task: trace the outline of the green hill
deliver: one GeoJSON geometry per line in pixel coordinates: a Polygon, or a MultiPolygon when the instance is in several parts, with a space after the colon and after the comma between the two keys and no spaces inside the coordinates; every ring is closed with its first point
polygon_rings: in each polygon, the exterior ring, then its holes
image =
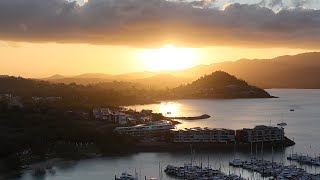
{"type": "Polygon", "coordinates": [[[195,81],[190,84],[181,86],[173,89],[174,96],[177,98],[271,98],[270,94],[263,90],[257,87],[250,85],[243,80],[238,79],[234,76],[222,71],[217,71],[209,75],[204,76],[195,81]]]}

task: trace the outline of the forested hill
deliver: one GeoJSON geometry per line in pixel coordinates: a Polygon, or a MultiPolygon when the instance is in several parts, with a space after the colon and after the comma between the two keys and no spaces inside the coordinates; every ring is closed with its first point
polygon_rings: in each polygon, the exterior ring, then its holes
{"type": "Polygon", "coordinates": [[[80,85],[73,83],[69,84],[57,83],[52,83],[43,81],[13,77],[8,77],[4,78],[0,78],[0,94],[11,94],[15,96],[19,96],[25,101],[29,101],[33,97],[62,97],[62,104],[69,105],[80,106],[85,108],[89,108],[95,106],[114,106],[135,104],[150,103],[154,102],[155,96],[159,96],[159,94],[136,83],[124,82],[120,82],[114,81],[112,82],[100,83],[92,85],[80,85]]]}
{"type": "Polygon", "coordinates": [[[186,98],[267,98],[271,96],[263,90],[248,84],[244,81],[240,80],[233,76],[221,71],[217,71],[207,76],[202,77],[188,85],[182,85],[177,88],[160,90],[147,87],[137,83],[125,82],[116,82],[118,81],[87,85],[52,83],[44,81],[12,77],[0,78],[0,94],[10,94],[21,97],[26,101],[30,101],[34,97],[61,97],[62,104],[88,108],[95,106],[113,106],[137,104],[149,103],[153,103],[157,101],[164,100],[186,98]]]}
{"type": "Polygon", "coordinates": [[[217,71],[209,75],[204,76],[195,81],[190,84],[186,85],[173,89],[174,95],[175,97],[184,98],[268,98],[272,96],[264,90],[254,86],[250,85],[243,80],[238,79],[234,76],[222,71],[217,71]]]}

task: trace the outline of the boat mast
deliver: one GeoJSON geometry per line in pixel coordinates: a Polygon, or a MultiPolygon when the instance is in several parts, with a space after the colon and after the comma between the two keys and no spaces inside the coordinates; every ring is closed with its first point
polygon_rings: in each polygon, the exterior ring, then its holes
{"type": "Polygon", "coordinates": [[[264,156],[263,158],[264,155],[263,148],[264,148],[263,145],[264,139],[262,142],[262,146],[261,150],[262,160],[264,160],[264,156]]]}
{"type": "Polygon", "coordinates": [[[253,153],[252,150],[252,140],[250,141],[251,151],[251,160],[252,158],[253,153]]]}
{"type": "Polygon", "coordinates": [[[273,167],[274,157],[274,153],[273,144],[272,146],[272,165],[273,167]]]}
{"type": "Polygon", "coordinates": [[[256,158],[258,158],[258,154],[257,141],[255,145],[256,145],[256,158]]]}

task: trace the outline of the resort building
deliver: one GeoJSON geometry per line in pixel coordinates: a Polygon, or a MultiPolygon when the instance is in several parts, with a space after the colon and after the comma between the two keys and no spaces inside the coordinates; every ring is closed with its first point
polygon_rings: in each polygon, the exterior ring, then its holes
{"type": "Polygon", "coordinates": [[[148,109],[143,109],[143,111],[142,109],[140,113],[143,114],[149,115],[152,114],[153,111],[148,109]]]}
{"type": "Polygon", "coordinates": [[[239,130],[236,131],[236,135],[238,140],[241,142],[247,143],[254,142],[262,142],[279,141],[284,140],[284,128],[280,127],[267,126],[263,125],[259,125],[251,129],[250,128],[246,128],[239,130]]]}
{"type": "Polygon", "coordinates": [[[62,97],[32,97],[32,100],[36,102],[55,102],[63,100],[62,99],[62,97]]]}
{"type": "Polygon", "coordinates": [[[196,142],[208,142],[225,143],[234,142],[235,140],[235,132],[234,130],[226,129],[221,129],[201,128],[189,128],[191,129],[185,128],[187,129],[173,130],[170,131],[173,133],[173,142],[185,143],[196,142]]]}
{"type": "Polygon", "coordinates": [[[133,136],[144,136],[162,133],[170,132],[170,130],[175,128],[175,127],[171,122],[163,120],[155,122],[151,122],[147,124],[142,124],[134,126],[128,127],[118,127],[114,130],[117,132],[121,134],[125,134],[133,136]]]}
{"type": "Polygon", "coordinates": [[[97,119],[101,119],[109,122],[116,123],[123,125],[127,124],[129,119],[128,115],[122,112],[112,111],[108,108],[94,108],[93,111],[93,116],[97,119]]]}

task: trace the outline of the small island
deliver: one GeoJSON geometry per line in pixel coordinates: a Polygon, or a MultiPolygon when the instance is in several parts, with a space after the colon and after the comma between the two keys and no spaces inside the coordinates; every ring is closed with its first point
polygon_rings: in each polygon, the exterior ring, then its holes
{"type": "Polygon", "coordinates": [[[221,71],[216,71],[209,75],[204,76],[195,81],[190,84],[180,86],[171,90],[172,99],[226,99],[247,98],[274,98],[269,93],[262,89],[255,86],[249,84],[245,81],[237,78],[225,72],[221,71]]]}

